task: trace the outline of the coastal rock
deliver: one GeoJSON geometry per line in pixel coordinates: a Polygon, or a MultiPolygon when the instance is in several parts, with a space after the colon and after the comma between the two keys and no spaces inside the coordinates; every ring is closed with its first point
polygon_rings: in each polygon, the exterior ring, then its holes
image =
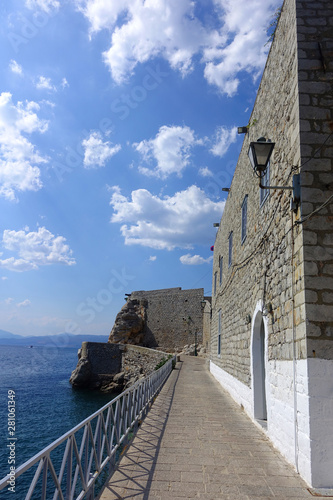
{"type": "Polygon", "coordinates": [[[88,359],[84,358],[80,358],[75,369],[72,373],[70,379],[70,383],[75,387],[84,387],[89,385],[90,384],[92,372],[91,371],[91,365],[88,359]]]}
{"type": "Polygon", "coordinates": [[[138,345],[142,345],[144,337],[144,330],[146,315],[146,309],[147,303],[145,300],[129,299],[117,315],[113,328],[112,328],[108,342],[113,343],[131,344],[138,345]]]}

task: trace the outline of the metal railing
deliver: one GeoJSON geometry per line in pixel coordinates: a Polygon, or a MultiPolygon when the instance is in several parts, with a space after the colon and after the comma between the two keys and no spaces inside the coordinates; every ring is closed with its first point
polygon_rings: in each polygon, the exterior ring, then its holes
{"type": "MultiPolygon", "coordinates": [[[[30,474],[32,478],[26,487],[26,492],[19,497],[26,500],[84,500],[94,500],[94,485],[99,481],[100,485],[110,478],[119,460],[121,451],[140,421],[145,415],[150,404],[168,377],[172,369],[172,358],[160,368],[147,377],[140,380],[71,430],[59,438],[15,470],[15,481],[25,473],[30,474]]],[[[8,487],[10,478],[9,474],[0,481],[0,491],[8,487]]]]}

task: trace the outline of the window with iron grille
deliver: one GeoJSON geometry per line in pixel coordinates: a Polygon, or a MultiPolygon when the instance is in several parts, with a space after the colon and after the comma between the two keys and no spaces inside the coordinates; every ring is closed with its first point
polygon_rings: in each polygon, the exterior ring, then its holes
{"type": "Polygon", "coordinates": [[[243,244],[246,238],[247,232],[247,204],[248,196],[247,194],[244,198],[242,205],[242,212],[241,231],[241,243],[243,244]]]}
{"type": "Polygon", "coordinates": [[[228,262],[229,268],[232,264],[232,257],[233,241],[233,232],[231,231],[229,235],[229,257],[228,262]]]}
{"type": "Polygon", "coordinates": [[[221,352],[221,308],[218,313],[218,338],[217,353],[220,358],[221,352]]]}
{"type": "Polygon", "coordinates": [[[222,284],[223,272],[223,258],[224,257],[220,256],[219,261],[219,282],[220,286],[222,284]]]}

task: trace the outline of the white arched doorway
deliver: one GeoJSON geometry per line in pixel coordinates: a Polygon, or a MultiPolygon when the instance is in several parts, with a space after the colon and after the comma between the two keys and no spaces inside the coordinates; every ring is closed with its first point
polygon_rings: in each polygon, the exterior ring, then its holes
{"type": "Polygon", "coordinates": [[[253,400],[254,418],[264,425],[267,420],[267,408],[266,385],[266,361],[267,357],[266,352],[266,337],[267,339],[265,321],[261,311],[260,305],[255,312],[252,331],[252,382],[253,400]]]}

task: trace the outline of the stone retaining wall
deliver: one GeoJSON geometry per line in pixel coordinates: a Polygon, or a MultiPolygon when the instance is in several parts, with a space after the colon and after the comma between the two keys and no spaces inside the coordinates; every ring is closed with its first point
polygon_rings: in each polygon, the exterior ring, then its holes
{"type": "Polygon", "coordinates": [[[71,384],[75,387],[82,387],[94,389],[99,389],[105,392],[120,392],[134,384],[138,379],[146,376],[154,371],[157,364],[162,360],[167,358],[170,354],[163,352],[138,346],[119,344],[88,342],[83,342],[82,347],[78,352],[79,360],[76,368],[72,373],[70,380],[71,384]]]}

